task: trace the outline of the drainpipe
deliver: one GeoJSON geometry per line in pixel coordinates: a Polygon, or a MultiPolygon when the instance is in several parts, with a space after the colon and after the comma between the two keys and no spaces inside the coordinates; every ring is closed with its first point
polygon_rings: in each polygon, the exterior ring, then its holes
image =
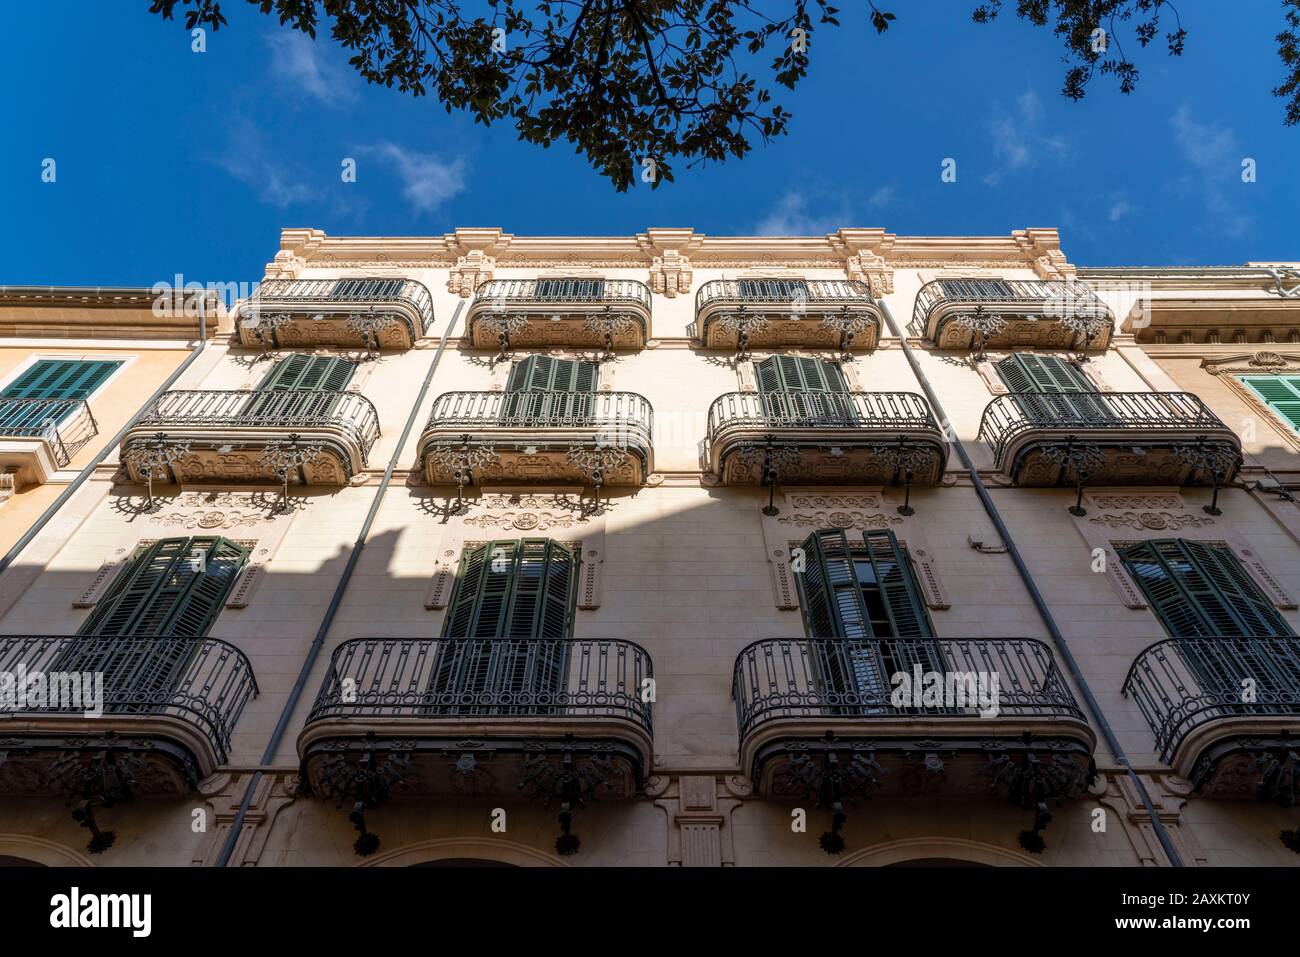
{"type": "MultiPolygon", "coordinates": [[[[365,546],[374,521],[391,482],[391,478],[415,424],[418,413],[464,305],[463,299],[457,307],[441,339],[373,500],[319,627],[260,761],[261,766],[271,765],[315,664],[365,546]]],[[[256,789],[263,775],[263,770],[259,767],[250,778],[241,803],[215,866],[224,867],[229,865],[256,789]]]]}
{"type": "MultiPolygon", "coordinates": [[[[1135,772],[1096,700],[1052,614],[959,437],[949,428],[951,440],[969,476],[986,512],[993,523],[1033,601],[1040,618],[1046,626],[1058,654],[1081,691],[1093,720],[1100,729],[1108,747],[1133,784],[1151,821],[1161,846],[1174,867],[1184,866],[1163,824],[1155,812],[1148,792],[1142,780],[1135,772]]],[[[944,422],[950,421],[912,351],[907,338],[901,331],[885,302],[878,301],[892,335],[898,338],[910,367],[934,410],[944,422]]]]}
{"type": "Polygon", "coordinates": [[[118,448],[122,439],[149,407],[174,384],[177,380],[197,359],[207,346],[206,325],[206,302],[201,301],[199,310],[200,326],[200,340],[190,354],[137,410],[122,428],[98,454],[47,508],[27,531],[0,560],[0,576],[4,573],[23,551],[35,538],[112,451],[118,448]]]}

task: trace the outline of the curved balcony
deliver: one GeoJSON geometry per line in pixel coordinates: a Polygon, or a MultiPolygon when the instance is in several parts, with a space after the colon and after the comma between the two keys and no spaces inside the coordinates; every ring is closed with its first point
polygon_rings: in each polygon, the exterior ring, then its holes
{"type": "Polygon", "coordinates": [[[97,424],[87,403],[81,399],[48,399],[0,398],[0,472],[12,472],[17,486],[45,483],[59,469],[67,467],[73,455],[98,433],[97,424]]]}
{"type": "Polygon", "coordinates": [[[762,485],[770,440],[779,484],[889,484],[906,480],[910,470],[912,485],[935,485],[942,477],[949,449],[941,429],[922,396],[906,392],[849,393],[808,391],[767,393],[734,392],[721,395],[709,408],[705,444],[708,473],[722,485],[762,485]]]}
{"type": "Polygon", "coordinates": [[[696,293],[695,337],[708,349],[782,348],[801,347],[859,352],[873,351],[879,340],[883,316],[866,283],[854,280],[740,279],[706,281],[696,293]]]}
{"type": "Polygon", "coordinates": [[[1086,346],[1089,351],[1104,351],[1110,342],[1115,321],[1111,312],[1086,283],[1076,280],[1016,280],[986,277],[939,279],[925,284],[917,294],[909,331],[942,349],[971,349],[976,334],[958,320],[980,308],[1001,318],[1003,323],[984,340],[986,349],[1072,349],[1086,346]],[[1081,319],[1093,323],[1094,333],[1090,339],[1073,327],[1081,319]]]}
{"type": "Polygon", "coordinates": [[[1283,765],[1300,747],[1300,637],[1191,637],[1166,639],[1149,646],[1134,661],[1123,684],[1123,693],[1134,700],[1153,732],[1160,757],[1180,775],[1190,780],[1203,796],[1240,797],[1268,796],[1275,759],[1283,765]]]}
{"type": "Polygon", "coordinates": [[[457,471],[465,471],[466,484],[557,482],[591,483],[594,454],[602,456],[602,485],[642,485],[653,471],[653,408],[643,396],[629,392],[454,392],[438,395],[417,449],[427,482],[434,485],[457,484],[457,471]]]}
{"type": "Polygon", "coordinates": [[[598,785],[591,797],[629,797],[637,791],[652,762],[651,660],[640,646],[623,640],[472,639],[356,639],[337,646],[298,742],[304,779],[315,793],[329,796],[338,785],[341,769],[400,765],[402,792],[433,796],[514,795],[549,775],[573,772],[598,785]]]}
{"type": "Polygon", "coordinates": [[[153,475],[153,481],[279,483],[275,461],[277,451],[294,444],[313,450],[311,459],[291,471],[289,482],[314,485],[346,485],[363,471],[371,448],[380,433],[377,413],[372,403],[359,393],[291,390],[259,392],[203,390],[174,390],[165,393],[148,406],[122,439],[121,456],[132,481],[145,482],[141,453],[147,445],[158,444],[184,451],[153,475]]]}
{"type": "Polygon", "coordinates": [[[1071,440],[1075,448],[1086,447],[1088,485],[1192,485],[1213,483],[1213,466],[1218,468],[1220,485],[1231,481],[1240,464],[1241,447],[1238,437],[1196,395],[1177,393],[1017,393],[995,397],[983,414],[978,437],[992,449],[995,469],[1020,486],[1053,486],[1075,482],[1074,472],[1062,460],[1060,452],[1071,440]]]}
{"type": "Polygon", "coordinates": [[[274,279],[261,282],[253,296],[238,306],[237,326],[241,343],[249,347],[367,347],[367,329],[378,349],[407,349],[430,331],[434,320],[432,295],[421,282],[395,277],[323,279],[274,279]]]}
{"type": "Polygon", "coordinates": [[[233,730],[246,703],[259,690],[247,657],[230,643],[213,638],[132,638],[81,636],[0,636],[0,728],[5,740],[6,761],[0,762],[0,794],[65,794],[71,798],[92,798],[77,788],[121,787],[122,794],[99,793],[99,797],[187,793],[228,760],[233,730]]]}
{"type": "Polygon", "coordinates": [[[974,795],[990,791],[989,770],[1000,758],[1030,755],[1059,764],[1071,791],[1089,775],[1095,736],[1044,642],[1030,639],[934,639],[764,639],[747,646],[736,659],[732,684],[739,728],[741,766],[764,796],[802,797],[805,784],[798,769],[813,757],[865,754],[872,763],[873,787],[883,794],[974,795]]]}
{"type": "Polygon", "coordinates": [[[597,278],[494,279],[479,285],[467,319],[467,338],[476,349],[570,347],[603,347],[610,350],[634,350],[643,348],[649,335],[651,312],[651,292],[641,281],[597,278]]]}

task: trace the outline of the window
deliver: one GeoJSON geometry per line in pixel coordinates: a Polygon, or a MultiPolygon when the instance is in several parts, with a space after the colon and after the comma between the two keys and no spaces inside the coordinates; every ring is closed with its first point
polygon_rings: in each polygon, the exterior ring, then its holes
{"type": "Polygon", "coordinates": [[[830,640],[817,642],[814,658],[826,684],[839,691],[855,691],[869,701],[886,702],[891,688],[890,677],[898,671],[910,671],[918,663],[925,671],[943,671],[937,646],[929,643],[889,641],[934,637],[907,554],[891,531],[864,531],[861,545],[852,544],[842,529],[816,531],[803,542],[804,572],[797,577],[806,630],[809,638],[830,640]],[[837,647],[836,639],[849,641],[847,647],[837,647]]]}
{"type": "Polygon", "coordinates": [[[740,279],[738,283],[739,298],[744,299],[778,301],[807,300],[809,296],[809,287],[804,279],[740,279]]]}
{"type": "Polygon", "coordinates": [[[256,388],[258,395],[251,399],[246,409],[249,414],[271,417],[280,416],[305,416],[326,417],[332,412],[337,400],[334,394],[345,389],[356,370],[356,364],[338,357],[294,354],[281,361],[265,375],[256,388]],[[295,392],[292,396],[275,395],[284,392],[295,392]],[[314,392],[320,395],[301,395],[305,392],[314,392]]]}
{"type": "Polygon", "coordinates": [[[604,297],[605,281],[601,278],[555,278],[535,280],[534,295],[537,299],[571,301],[598,300],[604,297]]]}
{"type": "Polygon", "coordinates": [[[1274,376],[1247,376],[1239,376],[1240,381],[1259,397],[1273,412],[1294,429],[1300,430],[1300,377],[1274,376]]]}
{"type": "Polygon", "coordinates": [[[362,279],[342,279],[334,283],[329,298],[340,300],[388,300],[398,298],[401,293],[406,280],[400,278],[366,278],[362,279]]]}
{"type": "Polygon", "coordinates": [[[49,405],[14,400],[85,400],[123,364],[123,360],[100,360],[44,359],[34,363],[0,392],[0,432],[13,435],[40,432],[49,424],[61,421],[74,411],[72,406],[52,410],[49,405]]]}
{"type": "Polygon", "coordinates": [[[754,364],[755,373],[766,416],[783,420],[814,420],[818,422],[842,422],[851,425],[855,420],[852,403],[842,371],[837,364],[816,358],[781,355],[768,358],[754,364]]]}
{"type": "Polygon", "coordinates": [[[1121,550],[1120,555],[1127,569],[1144,593],[1151,607],[1168,633],[1174,637],[1215,636],[1243,637],[1260,636],[1290,636],[1295,634],[1228,548],[1223,545],[1176,539],[1147,541],[1121,550]]]}
{"type": "Polygon", "coordinates": [[[439,698],[439,710],[473,714],[475,701],[483,705],[500,695],[516,695],[519,702],[508,713],[543,713],[545,703],[537,705],[537,696],[553,695],[564,689],[568,638],[572,635],[579,556],[566,545],[546,539],[498,540],[466,548],[461,560],[454,591],[444,623],[431,689],[439,698]]]}
{"type": "Polygon", "coordinates": [[[526,425],[565,424],[591,415],[599,373],[598,363],[534,355],[512,365],[506,387],[507,395],[502,407],[504,419],[526,425]]]}
{"type": "Polygon", "coordinates": [[[1094,386],[1074,364],[1056,356],[1016,353],[994,364],[999,377],[1015,397],[1014,401],[1025,419],[1046,424],[1061,422],[1087,424],[1108,422],[1114,418],[1104,400],[1098,395],[1094,386]]]}
{"type": "Polygon", "coordinates": [[[84,635],[105,635],[125,637],[205,637],[248,557],[248,549],[221,537],[167,538],[139,548],[77,634],[84,635]]]}
{"type": "Polygon", "coordinates": [[[195,646],[184,639],[206,636],[248,558],[248,548],[220,537],[170,538],[139,547],[77,634],[122,639],[160,639],[154,642],[125,641],[96,643],[94,648],[79,647],[74,643],[53,670],[103,673],[106,687],[130,692],[130,699],[117,704],[126,707],[150,704],[149,695],[170,690],[180,681],[195,646]]]}

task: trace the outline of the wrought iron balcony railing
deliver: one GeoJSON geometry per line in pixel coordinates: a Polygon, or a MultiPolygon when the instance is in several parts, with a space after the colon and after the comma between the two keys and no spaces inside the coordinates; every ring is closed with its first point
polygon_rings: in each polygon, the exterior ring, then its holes
{"type": "Polygon", "coordinates": [[[48,444],[58,468],[66,467],[77,450],[98,433],[97,425],[85,399],[50,399],[0,398],[0,438],[25,438],[38,439],[48,444]]]}
{"type": "Polygon", "coordinates": [[[1108,307],[1086,283],[1076,280],[1032,280],[983,277],[941,279],[926,283],[917,294],[909,331],[914,335],[928,339],[940,348],[966,348],[972,344],[972,330],[954,321],[981,306],[987,313],[999,315],[1004,322],[1002,332],[990,333],[984,345],[996,347],[1015,345],[1049,348],[1070,348],[1082,344],[1090,330],[1089,348],[1100,349],[1107,345],[1113,325],[1113,317],[1108,307]],[[1013,329],[1014,324],[1033,323],[1034,328],[1013,329]]]}
{"type": "Polygon", "coordinates": [[[649,288],[641,281],[597,278],[544,278],[540,279],[497,279],[484,282],[476,290],[475,303],[504,308],[537,304],[603,304],[630,303],[639,305],[649,310],[651,306],[651,294],[649,288]]]}
{"type": "Polygon", "coordinates": [[[789,278],[785,279],[727,279],[706,281],[697,291],[695,335],[708,348],[738,347],[742,353],[750,347],[775,347],[802,346],[858,351],[874,349],[879,337],[881,312],[866,283],[854,280],[810,279],[789,278]]]}
{"type": "Polygon", "coordinates": [[[915,393],[897,392],[850,393],[810,391],[763,393],[732,392],[722,395],[711,404],[707,419],[707,434],[710,444],[729,429],[743,427],[777,430],[787,428],[840,430],[857,428],[887,431],[939,430],[938,424],[924,399],[915,393]]]}
{"type": "Polygon", "coordinates": [[[341,717],[363,725],[365,719],[410,719],[421,721],[516,719],[522,717],[541,717],[571,724],[573,720],[628,721],[652,735],[651,706],[646,694],[647,680],[653,677],[651,660],[645,650],[630,641],[608,639],[443,639],[358,639],[344,642],[335,651],[306,723],[341,717]]]}
{"type": "MultiPolygon", "coordinates": [[[[29,719],[43,715],[79,716],[93,709],[87,702],[63,695],[54,701],[53,688],[71,688],[69,675],[102,676],[103,712],[106,716],[170,717],[181,720],[204,737],[219,763],[228,760],[233,729],[249,698],[259,690],[247,657],[230,643],[212,638],[131,638],[84,636],[0,636],[0,673],[30,677],[40,672],[52,693],[36,705],[12,699],[0,699],[4,712],[29,719]]],[[[106,719],[98,719],[116,730],[122,729],[106,719]]]]}
{"type": "MultiPolygon", "coordinates": [[[[1123,684],[1123,693],[1133,698],[1154,733],[1161,759],[1172,764],[1182,744],[1197,730],[1222,718],[1287,719],[1300,731],[1300,637],[1189,637],[1165,639],[1147,648],[1134,661],[1123,684]]],[[[1262,737],[1257,720],[1252,723],[1252,733],[1262,737]]]]}
{"type": "Polygon", "coordinates": [[[978,718],[982,714],[975,691],[979,675],[996,676],[996,721],[1063,719],[1086,723],[1084,716],[1057,667],[1048,646],[1035,639],[934,639],[763,639],[744,648],[735,662],[733,689],[741,740],[769,721],[808,718],[820,726],[829,723],[905,717],[978,718]],[[891,699],[894,689],[890,676],[897,671],[911,674],[918,665],[924,671],[937,671],[955,676],[974,676],[974,684],[953,683],[969,690],[969,704],[895,708],[891,699]]]}
{"type": "Polygon", "coordinates": [[[1217,433],[1230,432],[1223,422],[1194,394],[1178,392],[1153,392],[1149,393],[1018,393],[1000,396],[990,402],[982,417],[978,437],[991,448],[999,468],[1004,465],[1007,451],[1012,442],[1025,433],[1044,430],[1080,432],[1086,441],[1088,432],[1118,431],[1136,441],[1145,433],[1187,433],[1192,436],[1209,431],[1217,433]]]}
{"type": "Polygon", "coordinates": [[[643,396],[630,392],[559,392],[537,391],[509,392],[479,392],[462,391],[441,394],[434,402],[427,427],[561,429],[593,429],[609,433],[611,443],[631,433],[649,440],[653,430],[653,408],[643,396]]]}
{"type": "Polygon", "coordinates": [[[652,305],[650,289],[638,280],[590,278],[491,279],[478,287],[467,320],[467,337],[478,348],[525,346],[603,346],[606,350],[643,347],[648,336],[652,305]]]}
{"type": "Polygon", "coordinates": [[[364,458],[380,433],[377,411],[369,399],[357,393],[301,390],[255,392],[206,390],[173,390],[165,393],[147,407],[135,424],[135,429],[154,430],[202,429],[209,432],[227,429],[263,429],[285,431],[324,429],[342,432],[358,445],[364,458]]]}
{"type": "MultiPolygon", "coordinates": [[[[310,344],[316,341],[341,342],[336,336],[323,340],[304,331],[315,321],[330,319],[346,320],[349,315],[373,311],[380,316],[389,316],[405,328],[404,344],[408,345],[429,332],[434,320],[432,295],[425,285],[417,281],[396,277],[371,277],[366,278],[316,279],[270,279],[259,284],[254,295],[240,306],[239,318],[250,320],[256,325],[259,319],[281,315],[305,320],[304,329],[290,330],[275,322],[269,323],[278,344],[310,344]]],[[[251,345],[257,338],[257,332],[249,329],[244,344],[251,345]]],[[[361,339],[359,332],[351,338],[361,339]]]]}
{"type": "Polygon", "coordinates": [[[696,305],[697,316],[704,307],[716,302],[781,305],[797,310],[802,303],[812,306],[848,303],[875,304],[867,283],[855,280],[803,279],[720,279],[706,282],[697,290],[696,305]]]}

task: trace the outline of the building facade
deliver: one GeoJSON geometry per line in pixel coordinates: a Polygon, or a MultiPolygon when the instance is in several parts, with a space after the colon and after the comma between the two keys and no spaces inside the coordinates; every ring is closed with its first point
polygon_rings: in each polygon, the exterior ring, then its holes
{"type": "Polygon", "coordinates": [[[907,237],[847,228],[823,237],[713,237],[673,228],[622,237],[517,237],[496,229],[460,229],[440,237],[352,238],[290,228],[255,295],[237,305],[171,386],[136,411],[115,449],[0,577],[0,672],[47,676],[47,698],[10,705],[0,724],[0,857],[36,863],[379,866],[446,863],[582,866],[1298,864],[1300,528],[1300,287],[1293,264],[1205,270],[1076,269],[1051,228],[995,237],[907,237]],[[99,677],[104,713],[53,695],[57,677],[99,677]]]}

